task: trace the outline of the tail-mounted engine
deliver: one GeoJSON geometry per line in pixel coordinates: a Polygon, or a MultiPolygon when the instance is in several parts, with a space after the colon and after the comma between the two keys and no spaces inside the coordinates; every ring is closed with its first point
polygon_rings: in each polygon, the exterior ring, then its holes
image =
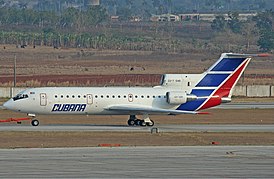
{"type": "Polygon", "coordinates": [[[172,92],[168,92],[166,93],[167,99],[167,103],[168,103],[172,105],[177,105],[185,103],[189,101],[192,101],[197,99],[197,96],[192,94],[188,94],[184,92],[178,91],[170,91],[172,92]]]}

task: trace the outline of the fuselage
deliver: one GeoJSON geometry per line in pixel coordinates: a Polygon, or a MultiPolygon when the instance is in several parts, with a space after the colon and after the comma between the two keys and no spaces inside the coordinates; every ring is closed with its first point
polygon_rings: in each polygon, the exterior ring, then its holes
{"type": "Polygon", "coordinates": [[[170,88],[160,87],[56,87],[34,88],[23,91],[17,97],[11,99],[5,103],[5,107],[10,109],[10,104],[13,110],[19,112],[33,114],[74,114],[99,115],[132,114],[132,112],[111,111],[104,109],[111,105],[141,105],[164,109],[175,109],[179,107],[179,105],[171,105],[167,102],[166,95],[170,88]]]}

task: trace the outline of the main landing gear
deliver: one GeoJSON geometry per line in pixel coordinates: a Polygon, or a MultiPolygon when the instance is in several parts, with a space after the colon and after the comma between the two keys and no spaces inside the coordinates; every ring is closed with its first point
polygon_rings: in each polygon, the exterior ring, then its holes
{"type": "Polygon", "coordinates": [[[144,127],[146,126],[150,127],[154,126],[154,121],[149,119],[148,115],[143,115],[143,118],[142,119],[138,119],[137,120],[136,115],[130,115],[130,117],[128,121],[128,125],[131,126],[140,126],[144,127]]]}

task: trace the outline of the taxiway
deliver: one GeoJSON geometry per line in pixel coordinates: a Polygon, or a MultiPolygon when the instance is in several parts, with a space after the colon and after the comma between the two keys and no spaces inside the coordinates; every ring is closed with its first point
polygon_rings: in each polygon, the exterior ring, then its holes
{"type": "Polygon", "coordinates": [[[217,109],[274,109],[274,103],[270,102],[271,103],[231,103],[223,104],[219,106],[214,107],[217,109]]]}
{"type": "Polygon", "coordinates": [[[179,124],[173,125],[156,125],[152,128],[146,127],[133,127],[118,125],[87,125],[89,124],[83,125],[69,125],[65,124],[63,125],[43,125],[34,127],[29,125],[0,125],[0,132],[7,131],[92,131],[96,132],[97,131],[120,132],[151,132],[152,129],[158,129],[159,132],[274,132],[274,125],[255,125],[250,124],[246,125],[240,124],[228,124],[224,125],[208,124],[195,124],[177,125],[179,124]]]}
{"type": "Polygon", "coordinates": [[[97,178],[101,177],[114,178],[213,178],[274,178],[273,170],[274,162],[274,146],[198,146],[192,147],[131,147],[109,148],[62,148],[40,149],[1,149],[0,152],[0,178],[34,178],[38,177],[47,178],[97,178]]]}

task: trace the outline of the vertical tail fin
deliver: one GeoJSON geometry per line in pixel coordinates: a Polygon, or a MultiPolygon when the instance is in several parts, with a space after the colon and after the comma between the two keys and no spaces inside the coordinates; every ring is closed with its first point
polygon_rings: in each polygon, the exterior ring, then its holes
{"type": "Polygon", "coordinates": [[[222,100],[229,101],[231,100],[232,93],[234,88],[241,76],[244,71],[251,60],[251,56],[250,55],[242,54],[234,54],[231,53],[227,54],[222,54],[221,58],[211,67],[210,67],[208,71],[205,72],[206,76],[201,80],[197,86],[200,87],[198,86],[210,87],[208,86],[216,87],[210,96],[197,110],[200,110],[212,107],[221,104],[222,100]],[[205,84],[204,81],[208,81],[209,78],[210,83],[205,84]]]}
{"type": "Polygon", "coordinates": [[[257,55],[251,54],[243,54],[227,53],[223,53],[217,62],[210,67],[205,73],[204,71],[202,78],[192,90],[191,94],[195,94],[199,99],[182,105],[177,109],[182,110],[192,110],[190,111],[206,109],[211,107],[216,106],[222,103],[222,101],[230,101],[232,94],[234,88],[239,79],[249,63],[252,57],[256,56],[261,57],[267,56],[264,54],[257,55]]]}

